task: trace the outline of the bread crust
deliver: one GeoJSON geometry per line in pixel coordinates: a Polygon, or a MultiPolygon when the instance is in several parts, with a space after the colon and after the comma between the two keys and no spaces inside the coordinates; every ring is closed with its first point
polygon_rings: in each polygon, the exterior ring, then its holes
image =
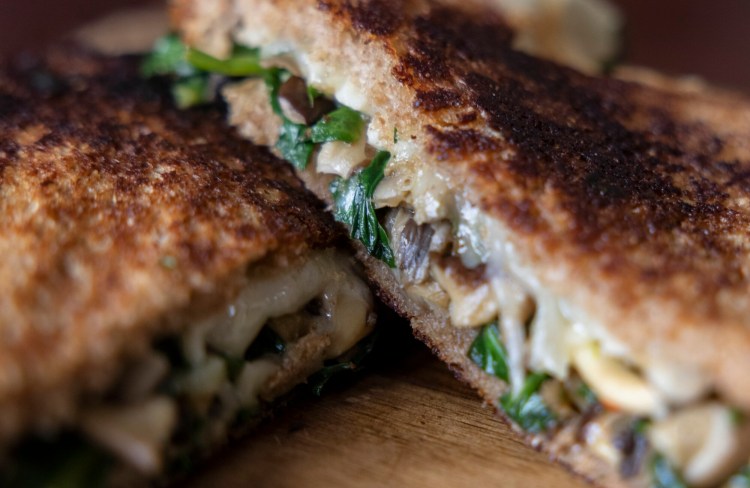
{"type": "Polygon", "coordinates": [[[0,247],[0,440],[3,446],[27,427],[42,430],[73,421],[80,398],[95,396],[114,380],[124,357],[144,350],[159,334],[172,333],[229,300],[243,282],[241,278],[254,263],[290,266],[314,249],[343,245],[342,232],[289,167],[266,151],[236,137],[222,122],[223,115],[216,109],[180,111],[172,106],[166,83],[143,81],[135,59],[104,58],[73,48],[59,48],[38,57],[25,57],[0,68],[0,247]]]}

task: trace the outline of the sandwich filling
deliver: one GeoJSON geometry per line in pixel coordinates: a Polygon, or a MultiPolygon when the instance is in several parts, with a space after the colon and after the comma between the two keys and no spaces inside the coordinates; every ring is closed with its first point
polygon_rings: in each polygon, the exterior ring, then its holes
{"type": "MultiPolygon", "coordinates": [[[[713,392],[707,373],[689,364],[669,363],[644,351],[634,351],[577,308],[549,291],[519,256],[502,224],[473,204],[464,187],[456,187],[448,176],[418,157],[417,135],[401,132],[397,124],[373,117],[374,109],[363,88],[349,82],[345,68],[328,65],[305,51],[270,43],[258,51],[236,46],[232,58],[222,61],[193,49],[176,47],[192,69],[189,76],[207,80],[216,74],[234,79],[231,84],[219,83],[230,108],[230,122],[254,142],[270,145],[295,166],[313,189],[328,196],[336,216],[372,255],[387,264],[411,298],[450,317],[451,327],[476,329],[476,339],[467,354],[486,373],[510,385],[497,403],[517,426],[533,436],[544,437],[575,431],[570,447],[580,443],[617,468],[623,478],[649,477],[655,486],[712,486],[744,476],[739,470],[750,458],[750,426],[741,413],[713,392]],[[242,60],[245,69],[234,70],[242,60]]],[[[266,41],[260,37],[246,40],[257,46],[266,41]]],[[[196,99],[212,95],[204,89],[196,99]]],[[[185,76],[180,76],[175,87],[185,83],[185,76]]],[[[160,71],[180,74],[179,68],[160,71]]]]}
{"type": "Polygon", "coordinates": [[[10,485],[94,486],[113,483],[130,470],[102,468],[109,465],[134,467],[143,476],[177,475],[190,458],[224,442],[263,413],[263,407],[337,360],[346,365],[352,364],[349,357],[374,329],[373,301],[369,289],[354,272],[351,259],[336,250],[314,251],[306,260],[281,266],[272,264],[254,266],[244,277],[239,292],[219,309],[186,325],[181,334],[161,338],[148,350],[123,368],[121,376],[103,398],[83,407],[76,427],[62,439],[33,439],[9,453],[8,466],[4,472],[10,485]],[[50,456],[55,462],[46,473],[39,465],[44,453],[59,450],[57,446],[71,446],[70,438],[76,438],[78,447],[61,449],[64,456],[50,456]]]}

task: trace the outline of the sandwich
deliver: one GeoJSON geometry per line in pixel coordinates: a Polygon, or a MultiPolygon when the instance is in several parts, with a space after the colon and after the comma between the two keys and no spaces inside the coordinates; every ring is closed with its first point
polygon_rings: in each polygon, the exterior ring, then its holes
{"type": "Polygon", "coordinates": [[[643,83],[589,75],[514,48],[515,30],[503,15],[480,1],[426,0],[225,0],[173,0],[171,13],[183,44],[175,48],[193,71],[174,85],[219,74],[231,80],[221,91],[232,123],[245,136],[272,149],[294,166],[310,188],[325,200],[338,220],[346,225],[380,297],[410,320],[415,334],[533,444],[592,481],[605,486],[707,486],[748,482],[750,387],[750,290],[748,241],[750,172],[750,101],[712,89],[694,91],[679,83],[643,83]]]}
{"type": "Polygon", "coordinates": [[[375,315],[373,298],[356,265],[345,234],[290,169],[266,150],[240,138],[222,123],[223,116],[216,107],[184,111],[175,108],[165,83],[144,81],[137,58],[107,58],[75,48],[60,47],[46,53],[5,63],[0,71],[0,218],[2,223],[0,285],[0,482],[4,486],[135,486],[180,476],[191,465],[255,423],[295,387],[310,378],[323,381],[337,370],[351,370],[372,345],[375,315]]]}

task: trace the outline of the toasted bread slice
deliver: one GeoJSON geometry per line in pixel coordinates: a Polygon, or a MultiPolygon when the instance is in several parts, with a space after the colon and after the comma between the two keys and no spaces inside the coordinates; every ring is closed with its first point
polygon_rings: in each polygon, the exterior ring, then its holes
{"type": "Polygon", "coordinates": [[[45,449],[55,450],[74,465],[58,467],[84,485],[94,466],[74,464],[91,458],[65,443],[73,436],[102,447],[122,461],[119,465],[148,478],[174,474],[174,461],[213,449],[279,397],[323,366],[323,361],[344,355],[374,328],[373,300],[354,263],[345,236],[320,203],[281,160],[231,133],[216,108],[183,112],[173,106],[165,83],[144,81],[135,58],[106,58],[73,48],[60,48],[38,57],[24,57],[0,69],[0,220],[2,226],[0,280],[0,450],[5,461],[3,483],[19,486],[25,482],[24,462],[31,462],[33,476],[39,476],[45,449]]]}
{"type": "MultiPolygon", "coordinates": [[[[359,153],[351,149],[360,142],[324,141],[310,159],[305,175],[310,187],[333,203],[337,214],[379,259],[363,258],[390,303],[410,317],[415,330],[454,370],[526,431],[530,439],[591,478],[606,484],[644,485],[666,472],[696,486],[722,482],[750,456],[750,430],[734,413],[750,410],[750,313],[748,176],[750,172],[750,101],[716,91],[593,77],[515,50],[511,23],[483,2],[441,0],[292,2],[175,0],[172,14],[188,45],[220,55],[234,44],[259,48],[267,66],[281,67],[342,105],[363,113],[366,121],[366,146],[359,153]],[[369,204],[379,209],[386,239],[366,230],[359,219],[369,208],[351,203],[375,183],[369,204]],[[363,171],[374,151],[390,153],[377,158],[363,171]],[[382,181],[371,176],[376,169],[383,171],[382,181]],[[359,182],[361,194],[349,192],[359,182]]],[[[274,142],[294,114],[260,108],[283,91],[260,91],[252,78],[225,89],[232,121],[247,137],[274,142]],[[275,122],[259,126],[257,114],[262,109],[275,122]]]]}

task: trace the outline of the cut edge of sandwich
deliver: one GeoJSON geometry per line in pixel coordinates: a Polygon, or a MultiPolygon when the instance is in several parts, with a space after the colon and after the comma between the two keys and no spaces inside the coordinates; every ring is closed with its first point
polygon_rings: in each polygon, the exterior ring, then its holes
{"type": "Polygon", "coordinates": [[[375,341],[375,301],[341,228],[327,215],[315,211],[323,206],[284,165],[269,154],[206,120],[222,122],[218,110],[185,115],[174,108],[160,86],[141,80],[134,60],[102,57],[78,46],[64,46],[4,67],[0,73],[1,94],[14,93],[22,103],[5,107],[5,142],[18,143],[19,158],[8,157],[15,173],[2,181],[9,228],[9,269],[27,282],[6,284],[0,411],[0,484],[11,486],[131,486],[149,481],[166,481],[185,474],[194,460],[209,454],[269,414],[297,386],[310,380],[317,393],[335,372],[357,369],[375,341]],[[29,198],[55,232],[33,237],[41,270],[30,279],[14,265],[30,251],[16,243],[35,230],[32,211],[19,216],[11,210],[26,205],[29,198]],[[115,196],[106,193],[107,184],[125,184],[123,174],[134,178],[133,165],[143,162],[142,173],[158,178],[167,173],[174,178],[155,193],[146,183],[137,183],[115,196]],[[133,193],[160,199],[150,207],[170,219],[171,226],[139,214],[120,226],[119,217],[131,210],[133,193]],[[76,263],[77,274],[69,281],[57,280],[56,270],[43,267],[46,259],[76,263]],[[46,86],[24,83],[41,72],[56,88],[55,98],[44,98],[46,86]],[[116,147],[94,120],[133,131],[119,133],[116,147]],[[106,252],[92,244],[92,226],[110,239],[106,252]],[[46,165],[59,181],[41,185],[37,167],[46,165]],[[221,204],[204,208],[217,200],[195,190],[208,180],[221,204]],[[72,199],[55,185],[72,190],[76,215],[58,210],[72,199]],[[135,146],[142,152],[123,163],[123,150],[135,146]],[[76,243],[64,248],[65,230],[76,234],[76,243]],[[114,238],[112,228],[136,236],[114,238]],[[82,215],[96,215],[96,224],[89,224],[82,215]],[[45,302],[33,302],[35,292],[45,296],[45,302]],[[201,251],[190,254],[185,250],[193,244],[201,251]],[[44,135],[51,136],[46,144],[35,144],[44,135]],[[111,205],[104,210],[91,201],[111,205]]]}
{"type": "Polygon", "coordinates": [[[112,384],[94,398],[80,400],[75,417],[58,426],[53,423],[23,438],[8,452],[3,474],[11,482],[28,480],[29,470],[44,469],[44,462],[32,469],[38,456],[53,458],[47,474],[53,483],[73,474],[93,483],[92,474],[100,471],[102,485],[133,483],[139,480],[180,476],[196,460],[221,446],[266,415],[269,406],[324,367],[324,363],[348,356],[374,329],[374,305],[370,291],[358,275],[352,257],[337,248],[325,248],[286,258],[271,256],[249,266],[216,286],[217,295],[195,296],[188,308],[170,313],[166,333],[158,334],[144,350],[126,356],[112,384]]]}
{"type": "MultiPolygon", "coordinates": [[[[426,152],[415,128],[421,128],[411,95],[388,85],[387,76],[370,79],[370,73],[391,73],[395,68],[378,47],[351,37],[347,31],[328,31],[324,16],[307,2],[294,17],[281,19],[283,8],[262,4],[246,10],[240,0],[226,10],[200,2],[176,2],[172,12],[187,44],[221,57],[227,55],[232,43],[259,48],[264,65],[286,70],[289,77],[302,77],[305,85],[362,114],[367,124],[357,142],[332,141],[316,145],[307,169],[299,171],[310,188],[340,212],[342,203],[335,193],[373,167],[380,154],[387,154],[387,163],[371,199],[393,255],[374,259],[372,243],[358,243],[359,254],[388,302],[411,319],[415,331],[460,376],[480,391],[487,402],[499,407],[530,440],[586,476],[604,484],[646,485],[666,473],[695,486],[713,485],[727,479],[749,460],[750,430],[736,402],[716,393],[717,385],[709,370],[631,346],[611,333],[604,323],[563,299],[544,282],[555,270],[539,273],[526,260],[527,250],[518,249],[503,224],[482,210],[471,194],[451,186],[452,176],[444,167],[429,163],[435,156],[426,152]]],[[[273,111],[265,81],[253,78],[225,86],[223,94],[230,107],[230,122],[254,142],[275,146],[284,120],[295,116],[295,110],[285,106],[281,117],[273,111]]],[[[678,312],[665,310],[665,318],[678,312]]]]}

